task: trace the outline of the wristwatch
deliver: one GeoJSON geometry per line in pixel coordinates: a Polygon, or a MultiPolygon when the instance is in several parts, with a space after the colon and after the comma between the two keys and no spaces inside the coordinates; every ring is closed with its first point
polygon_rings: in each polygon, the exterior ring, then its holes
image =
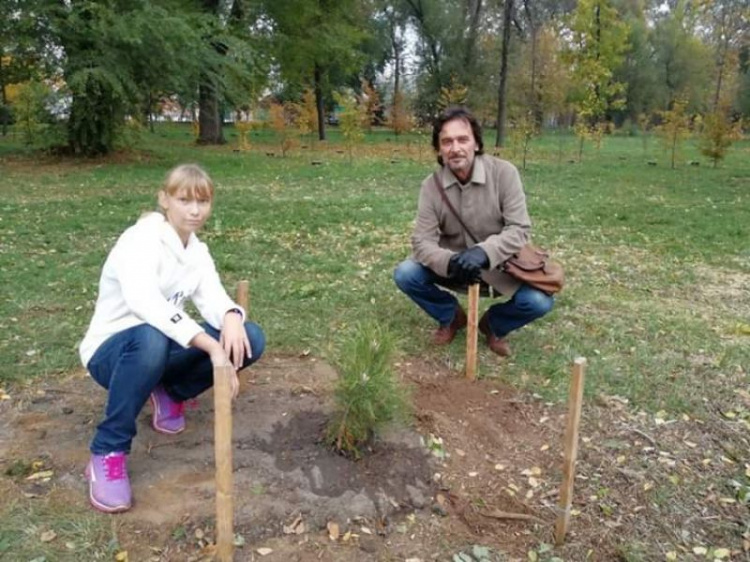
{"type": "Polygon", "coordinates": [[[242,311],[238,308],[231,308],[226,311],[226,313],[236,313],[242,316],[243,315],[242,311]]]}

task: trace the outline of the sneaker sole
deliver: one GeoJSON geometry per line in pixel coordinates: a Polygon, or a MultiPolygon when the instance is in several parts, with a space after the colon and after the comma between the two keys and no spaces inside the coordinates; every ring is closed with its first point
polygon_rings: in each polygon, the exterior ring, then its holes
{"type": "Polygon", "coordinates": [[[167,430],[169,429],[159,427],[156,422],[157,412],[157,407],[153,394],[149,396],[151,401],[153,410],[151,426],[156,432],[169,435],[175,435],[185,431],[185,426],[177,430],[167,430]]]}
{"type": "Polygon", "coordinates": [[[99,511],[106,513],[120,513],[129,510],[132,506],[132,502],[130,503],[118,506],[108,506],[97,501],[93,493],[93,484],[90,478],[90,467],[87,465],[85,473],[85,477],[89,482],[89,501],[92,506],[99,511]]]}

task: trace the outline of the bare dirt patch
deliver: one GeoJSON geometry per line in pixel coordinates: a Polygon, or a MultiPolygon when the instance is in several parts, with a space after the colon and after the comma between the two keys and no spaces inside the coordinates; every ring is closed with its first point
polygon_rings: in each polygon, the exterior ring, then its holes
{"type": "MultiPolygon", "coordinates": [[[[244,374],[247,381],[234,409],[235,529],[247,544],[237,550],[236,560],[259,560],[258,547],[272,549],[262,560],[455,560],[461,552],[472,560],[527,560],[531,550],[543,561],[555,555],[565,560],[664,560],[667,552],[679,553],[679,560],[698,560],[694,547],[727,548],[733,560],[747,560],[748,511],[727,481],[742,482],[743,471],[750,470],[746,435],[740,420],[670,420],[641,414],[617,397],[600,397],[586,404],[571,533],[565,546],[550,552],[560,477],[565,409],[486,380],[469,383],[440,363],[409,359],[398,364],[402,378],[411,387],[415,413],[415,426],[385,434],[356,462],[334,454],[320,443],[336,374],[327,364],[310,357],[270,356],[244,374]],[[336,522],[340,532],[333,541],[327,524],[336,522]]],[[[119,539],[131,560],[179,561],[204,559],[210,553],[214,507],[211,395],[204,395],[188,414],[188,430],[173,438],[154,433],[149,426],[150,408],[144,408],[129,464],[136,503],[131,511],[115,518],[119,539]]],[[[88,457],[87,446],[106,396],[84,372],[32,388],[0,403],[0,482],[4,497],[30,502],[42,497],[86,508],[86,485],[80,473],[88,457]],[[39,461],[37,469],[54,471],[50,481],[30,480],[12,470],[39,461]]]]}

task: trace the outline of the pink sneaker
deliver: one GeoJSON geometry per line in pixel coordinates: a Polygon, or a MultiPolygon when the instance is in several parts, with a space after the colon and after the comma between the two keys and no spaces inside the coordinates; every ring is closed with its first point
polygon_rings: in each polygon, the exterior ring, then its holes
{"type": "Polygon", "coordinates": [[[152,392],[150,397],[153,407],[152,427],[158,432],[166,434],[176,434],[181,432],[185,429],[184,406],[184,402],[176,402],[170,397],[161,385],[157,385],[152,392]]]}
{"type": "Polygon", "coordinates": [[[109,513],[121,512],[130,509],[132,502],[131,488],[127,472],[126,454],[122,452],[113,452],[106,455],[92,455],[86,469],[86,477],[89,481],[89,498],[92,505],[98,510],[109,513]]]}

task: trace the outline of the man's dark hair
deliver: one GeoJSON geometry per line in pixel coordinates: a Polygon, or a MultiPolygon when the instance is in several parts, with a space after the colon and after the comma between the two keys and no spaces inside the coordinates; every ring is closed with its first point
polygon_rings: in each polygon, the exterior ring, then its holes
{"type": "Polygon", "coordinates": [[[461,119],[466,121],[470,124],[474,138],[478,148],[476,152],[477,156],[483,154],[483,147],[482,128],[478,121],[470,111],[466,107],[460,106],[452,106],[447,108],[438,116],[433,125],[432,140],[433,147],[437,154],[437,161],[442,167],[443,161],[439,153],[440,145],[439,139],[440,133],[444,125],[449,121],[456,119],[461,119]]]}

